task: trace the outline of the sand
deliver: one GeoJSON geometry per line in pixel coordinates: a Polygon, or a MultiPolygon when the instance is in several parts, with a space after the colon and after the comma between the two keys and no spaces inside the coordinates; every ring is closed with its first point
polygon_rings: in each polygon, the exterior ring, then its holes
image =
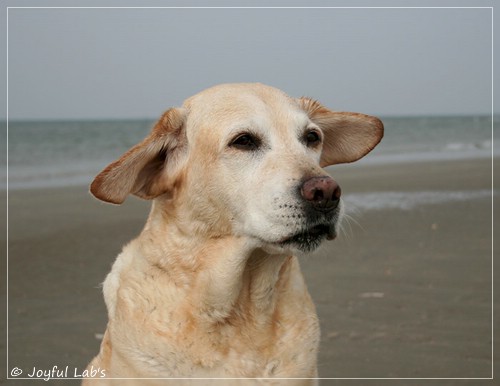
{"type": "MultiPolygon", "coordinates": [[[[321,321],[322,337],[319,359],[319,376],[327,378],[490,378],[492,374],[492,269],[491,196],[432,203],[420,202],[414,207],[361,210],[344,226],[345,231],[337,240],[327,243],[312,256],[301,258],[302,268],[321,321]]],[[[68,188],[10,191],[9,196],[8,346],[9,372],[17,366],[26,375],[36,369],[69,368],[69,377],[82,370],[98,350],[100,334],[105,331],[106,315],[100,285],[121,247],[141,230],[149,209],[149,202],[131,198],[122,206],[107,205],[92,199],[85,186],[68,188]]],[[[482,191],[491,189],[491,160],[468,160],[379,166],[356,164],[331,168],[330,172],[342,187],[347,202],[349,195],[368,198],[394,191],[405,197],[420,192],[482,191]]],[[[445,380],[395,381],[370,381],[370,385],[400,384],[471,385],[493,384],[492,380],[445,380]]],[[[357,380],[323,380],[321,384],[364,385],[369,381],[357,380]]],[[[6,233],[2,232],[1,245],[5,251],[6,233]]],[[[78,384],[73,380],[64,380],[56,384],[78,384]]],[[[2,298],[5,303],[5,286],[2,286],[2,298]]],[[[497,194],[494,199],[497,209],[499,201],[497,194]]],[[[5,268],[2,264],[2,277],[6,277],[5,268]]],[[[496,300],[495,316],[500,310],[496,300]]],[[[495,269],[498,278],[498,263],[495,269]]],[[[0,362],[5,366],[5,357],[0,362]]]]}

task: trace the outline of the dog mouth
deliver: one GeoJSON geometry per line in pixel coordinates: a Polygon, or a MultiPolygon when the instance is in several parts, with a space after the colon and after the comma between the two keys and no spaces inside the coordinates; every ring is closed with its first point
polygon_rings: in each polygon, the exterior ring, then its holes
{"type": "Polygon", "coordinates": [[[319,224],[307,229],[301,231],[283,240],[279,243],[282,247],[293,246],[304,252],[309,252],[317,248],[321,243],[325,239],[331,240],[335,239],[337,235],[336,230],[334,225],[330,224],[319,224]]]}

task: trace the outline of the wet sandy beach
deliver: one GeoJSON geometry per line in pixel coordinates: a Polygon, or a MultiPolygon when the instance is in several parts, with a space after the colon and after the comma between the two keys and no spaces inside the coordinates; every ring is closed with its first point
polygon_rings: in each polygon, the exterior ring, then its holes
{"type": "MultiPolygon", "coordinates": [[[[322,378],[490,378],[492,373],[492,231],[491,160],[486,159],[376,166],[350,165],[330,168],[331,175],[341,184],[351,219],[345,221],[343,234],[336,240],[327,243],[312,256],[301,259],[302,268],[321,321],[322,338],[319,356],[319,373],[322,378]]],[[[92,198],[85,187],[22,190],[9,192],[8,350],[9,373],[15,366],[27,374],[36,369],[69,368],[70,377],[82,370],[98,350],[100,336],[106,327],[106,315],[100,285],[122,246],[140,232],[149,210],[149,202],[130,197],[123,206],[106,205],[92,198]]],[[[377,385],[393,384],[414,385],[471,385],[494,384],[491,380],[393,380],[338,380],[323,380],[320,384],[377,385]]],[[[57,384],[78,384],[76,380],[60,380],[57,384]]],[[[500,201],[496,194],[493,198],[497,213],[500,201]]],[[[6,248],[6,232],[2,232],[2,248],[6,248]]],[[[2,289],[2,300],[6,301],[6,285],[2,289]]],[[[495,316],[500,313],[496,295],[495,316]]],[[[5,263],[2,267],[2,277],[6,278],[5,263]]],[[[20,379],[16,384],[29,383],[20,379]]],[[[1,344],[6,347],[5,335],[1,344]]]]}

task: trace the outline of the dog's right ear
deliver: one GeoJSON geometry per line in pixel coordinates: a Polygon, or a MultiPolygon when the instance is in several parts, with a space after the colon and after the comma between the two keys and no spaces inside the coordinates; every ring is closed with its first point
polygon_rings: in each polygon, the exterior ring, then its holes
{"type": "Polygon", "coordinates": [[[307,114],[311,120],[319,126],[325,135],[320,163],[320,167],[343,163],[353,162],[361,158],[371,151],[382,139],[384,131],[384,126],[381,120],[376,117],[358,113],[346,112],[335,112],[328,109],[315,100],[303,97],[298,100],[299,105],[307,114]]]}
{"type": "Polygon", "coordinates": [[[174,108],[165,112],[153,128],[150,134],[141,142],[130,149],[116,161],[112,163],[96,176],[90,187],[91,192],[97,199],[116,204],[121,204],[126,198],[128,194],[134,194],[142,198],[151,199],[167,192],[173,185],[175,177],[175,171],[179,171],[180,158],[186,147],[187,142],[184,125],[186,112],[182,109],[174,108]]]}

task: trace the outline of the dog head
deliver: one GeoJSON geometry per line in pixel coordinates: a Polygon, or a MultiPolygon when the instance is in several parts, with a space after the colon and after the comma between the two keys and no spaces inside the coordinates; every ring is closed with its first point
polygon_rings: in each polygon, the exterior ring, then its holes
{"type": "Polygon", "coordinates": [[[295,99],[274,88],[258,84],[228,84],[210,88],[188,99],[181,108],[173,108],[164,113],[147,137],[102,171],[91,184],[91,192],[100,200],[120,204],[130,193],[146,199],[155,199],[163,212],[172,214],[180,223],[197,224],[193,231],[215,236],[232,235],[250,237],[261,243],[262,247],[275,252],[297,249],[304,251],[312,250],[326,238],[334,238],[343,210],[339,186],[322,168],[329,165],[352,162],[364,156],[376,146],[383,136],[383,124],[379,119],[364,114],[331,111],[312,99],[306,98],[295,99]]]}

